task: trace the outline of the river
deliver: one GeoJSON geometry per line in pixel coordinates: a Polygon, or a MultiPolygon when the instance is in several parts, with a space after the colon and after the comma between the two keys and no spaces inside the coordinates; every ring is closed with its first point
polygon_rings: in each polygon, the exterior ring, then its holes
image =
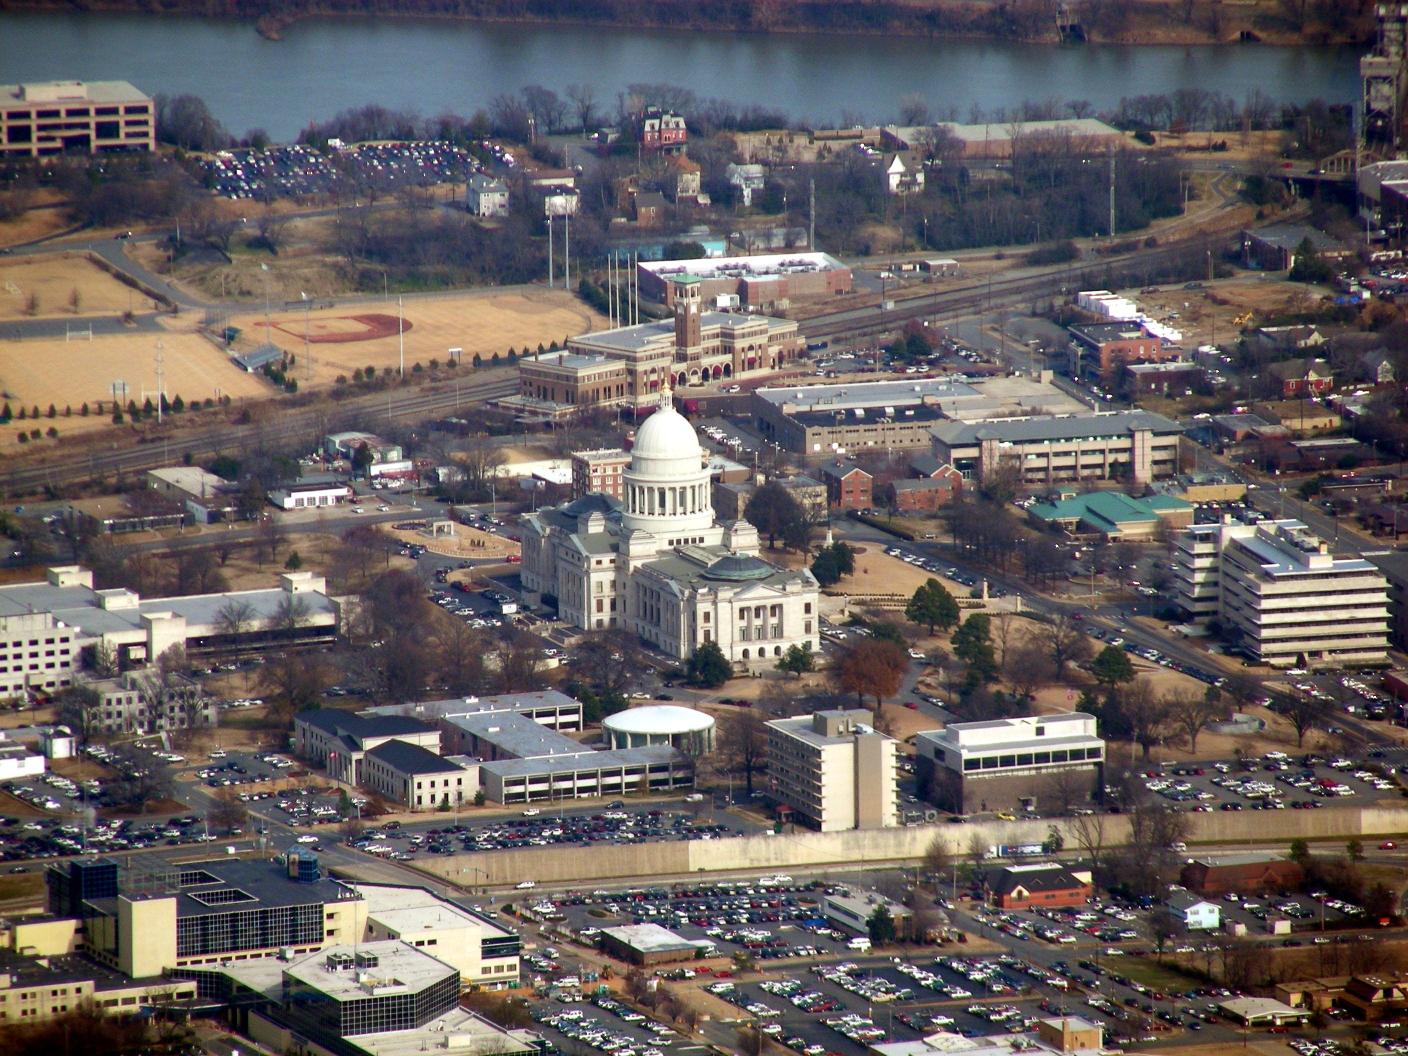
{"type": "Polygon", "coordinates": [[[329,19],[298,22],[277,43],[260,37],[249,23],[178,17],[10,12],[0,14],[0,82],[51,79],[127,79],[148,93],[194,93],[204,98],[217,118],[237,135],[261,126],[277,140],[291,140],[309,122],[367,102],[429,115],[448,111],[467,115],[499,93],[536,83],[561,91],[570,83],[592,83],[599,102],[614,108],[617,93],[630,83],[661,82],[687,87],[697,95],[778,109],[791,117],[830,124],[846,116],[869,122],[896,120],[900,97],[917,93],[942,117],[950,106],[963,122],[974,104],[989,112],[1031,100],[1087,99],[1098,108],[1114,105],[1124,96],[1198,87],[1241,99],[1256,87],[1279,101],[1356,99],[1358,50],[1349,47],[1133,46],[1072,47],[902,38],[685,32],[396,19],[329,19]]]}

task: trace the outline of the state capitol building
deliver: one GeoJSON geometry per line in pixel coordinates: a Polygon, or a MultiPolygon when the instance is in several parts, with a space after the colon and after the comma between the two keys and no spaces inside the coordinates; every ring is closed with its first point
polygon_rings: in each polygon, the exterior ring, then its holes
{"type": "Polygon", "coordinates": [[[758,530],[742,519],[725,525],[715,521],[708,467],[693,426],[675,409],[668,384],[659,392],[659,406],[640,427],[625,476],[622,501],[597,493],[523,517],[521,579],[528,597],[554,598],[562,622],[585,630],[626,629],[665,654],[683,661],[705,642],[716,641],[728,659],[738,665],[781,656],[789,646],[806,644],[819,651],[818,584],[809,571],[782,569],[760,559],[758,530]]]}

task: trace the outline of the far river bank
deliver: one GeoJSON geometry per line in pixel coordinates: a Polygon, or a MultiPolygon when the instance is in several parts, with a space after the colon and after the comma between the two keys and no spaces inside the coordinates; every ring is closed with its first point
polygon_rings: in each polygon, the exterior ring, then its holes
{"type": "MultiPolygon", "coordinates": [[[[1230,7],[1217,0],[1193,0],[1174,6],[1158,0],[1104,0],[1073,6],[1080,21],[1058,27],[1046,3],[1016,1],[1009,5],[976,4],[958,0],[929,0],[925,3],[884,0],[724,0],[704,8],[693,0],[465,0],[292,0],[271,13],[265,4],[243,0],[84,0],[82,11],[232,20],[249,25],[267,40],[278,41],[302,21],[342,18],[413,19],[511,25],[762,34],[845,34],[928,38],[933,40],[1062,45],[1087,43],[1129,46],[1179,46],[1240,45],[1368,47],[1374,36],[1373,18],[1341,16],[1333,23],[1307,21],[1297,26],[1275,0],[1253,0],[1230,7]]],[[[64,0],[0,0],[0,10],[70,12],[74,6],[64,0]]]]}

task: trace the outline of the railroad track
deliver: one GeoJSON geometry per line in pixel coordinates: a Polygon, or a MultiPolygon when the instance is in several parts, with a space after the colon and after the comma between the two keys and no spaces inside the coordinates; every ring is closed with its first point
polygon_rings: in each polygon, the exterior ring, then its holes
{"type": "Polygon", "coordinates": [[[330,416],[357,413],[388,419],[423,419],[449,413],[465,405],[505,397],[517,391],[517,377],[509,376],[446,384],[399,393],[391,392],[346,401],[331,407],[322,405],[280,412],[275,420],[209,428],[193,434],[147,438],[136,447],[78,456],[47,464],[12,469],[0,476],[0,485],[10,497],[28,496],[45,489],[116,473],[143,471],[192,457],[234,452],[256,437],[261,443],[274,447],[306,437],[323,426],[330,416]]]}
{"type": "Polygon", "coordinates": [[[1231,236],[1220,232],[1111,258],[1049,269],[1038,274],[996,279],[943,290],[932,294],[896,302],[893,308],[863,307],[814,317],[801,323],[799,328],[808,339],[864,336],[888,332],[914,319],[970,314],[991,306],[1005,306],[1071,292],[1077,289],[1119,285],[1128,280],[1147,277],[1174,261],[1221,249],[1231,236]]]}

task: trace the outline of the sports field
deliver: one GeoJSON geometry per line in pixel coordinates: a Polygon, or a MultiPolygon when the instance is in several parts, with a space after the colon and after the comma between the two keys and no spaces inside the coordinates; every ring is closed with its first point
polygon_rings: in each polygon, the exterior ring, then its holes
{"type": "MultiPolygon", "coordinates": [[[[77,415],[82,403],[111,405],[114,382],[126,382],[126,400],[134,400],[140,405],[148,395],[156,397],[157,344],[160,340],[165,391],[170,401],[180,394],[185,403],[228,395],[234,399],[271,396],[274,391],[268,382],[233,365],[225,354],[199,335],[172,332],[160,335],[146,334],[99,335],[89,340],[44,339],[0,342],[0,388],[13,409],[37,406],[43,411],[52,403],[61,415],[66,406],[73,409],[73,416],[53,423],[65,434],[100,422],[96,418],[84,419],[77,415]]],[[[10,439],[0,430],[0,438],[10,439]]]]}
{"type": "Polygon", "coordinates": [[[113,316],[129,310],[139,313],[152,311],[151,301],[139,292],[121,283],[82,256],[76,254],[47,256],[40,258],[0,258],[0,321],[19,320],[33,318],[73,318],[77,324],[86,316],[113,316]],[[79,293],[77,312],[72,307],[72,297],[75,290],[79,293]],[[28,309],[32,297],[37,300],[36,311],[31,315],[28,309]]]}
{"type": "MultiPolygon", "coordinates": [[[[606,326],[606,320],[565,291],[535,290],[488,290],[461,294],[407,297],[401,310],[400,334],[395,299],[322,310],[275,312],[269,321],[268,339],[297,357],[294,375],[301,385],[330,385],[340,374],[350,379],[355,369],[398,367],[400,341],[404,339],[406,371],[418,362],[428,367],[430,359],[447,362],[450,347],[461,348],[466,366],[477,352],[486,363],[495,352],[502,358],[510,348],[520,351],[606,326]]],[[[266,321],[261,312],[234,317],[229,322],[243,331],[237,346],[242,351],[266,340],[266,321]]]]}

